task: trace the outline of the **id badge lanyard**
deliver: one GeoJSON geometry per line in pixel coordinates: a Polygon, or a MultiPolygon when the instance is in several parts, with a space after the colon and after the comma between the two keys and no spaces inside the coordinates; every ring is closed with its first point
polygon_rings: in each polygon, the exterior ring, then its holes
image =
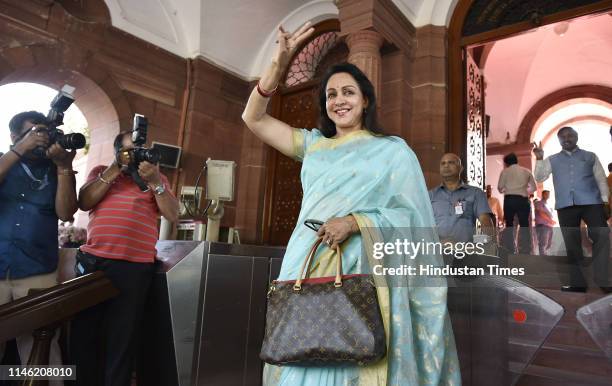
{"type": "Polygon", "coordinates": [[[43,190],[47,186],[49,185],[48,169],[45,171],[43,179],[39,179],[34,176],[32,172],[26,164],[20,161],[22,167],[31,181],[30,183],[30,187],[32,190],[39,191],[43,190]]]}
{"type": "Polygon", "coordinates": [[[458,216],[463,215],[464,211],[463,206],[463,200],[458,200],[454,205],[454,214],[458,216]]]}

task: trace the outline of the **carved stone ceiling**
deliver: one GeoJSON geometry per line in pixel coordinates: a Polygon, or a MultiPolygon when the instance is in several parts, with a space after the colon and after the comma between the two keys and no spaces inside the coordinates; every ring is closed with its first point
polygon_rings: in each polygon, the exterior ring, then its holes
{"type": "MultiPolygon", "coordinates": [[[[110,11],[112,25],[182,57],[201,57],[226,69],[245,79],[252,79],[258,76],[262,68],[262,64],[267,62],[275,37],[275,30],[281,23],[289,29],[296,28],[306,21],[318,22],[326,19],[337,18],[338,11],[335,0],[136,0],[104,0],[110,11]]],[[[392,0],[412,24],[418,27],[427,24],[445,25],[448,10],[457,0],[392,0]]]]}

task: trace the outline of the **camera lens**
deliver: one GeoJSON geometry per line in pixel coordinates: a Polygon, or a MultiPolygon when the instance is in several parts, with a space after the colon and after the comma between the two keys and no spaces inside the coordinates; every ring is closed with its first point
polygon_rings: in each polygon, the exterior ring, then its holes
{"type": "Polygon", "coordinates": [[[84,135],[79,133],[72,133],[70,134],[65,134],[58,138],[58,143],[65,149],[80,149],[85,147],[86,143],[86,139],[84,135]]]}
{"type": "Polygon", "coordinates": [[[161,157],[159,150],[154,148],[149,148],[151,149],[147,149],[144,153],[144,157],[143,158],[147,161],[153,164],[154,164],[158,163],[161,157]]]}

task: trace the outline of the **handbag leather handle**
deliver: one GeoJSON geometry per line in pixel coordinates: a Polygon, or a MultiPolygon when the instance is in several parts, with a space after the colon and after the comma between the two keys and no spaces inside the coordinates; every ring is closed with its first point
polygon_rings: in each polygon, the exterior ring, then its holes
{"type": "MultiPolygon", "coordinates": [[[[293,289],[297,291],[301,290],[302,281],[309,276],[310,268],[314,259],[314,255],[321,244],[323,239],[320,236],[313,244],[300,270],[300,273],[294,285],[293,289]],[[306,271],[304,275],[305,269],[306,271]]],[[[340,246],[337,246],[336,251],[337,258],[336,267],[336,274],[334,284],[335,287],[342,287],[342,252],[340,246]]]]}
{"type": "Polygon", "coordinates": [[[294,285],[294,290],[298,291],[301,290],[301,286],[304,275],[304,271],[306,268],[306,277],[310,269],[312,258],[318,248],[322,242],[322,237],[318,237],[313,244],[308,253],[304,262],[301,267],[299,275],[294,285]]]}

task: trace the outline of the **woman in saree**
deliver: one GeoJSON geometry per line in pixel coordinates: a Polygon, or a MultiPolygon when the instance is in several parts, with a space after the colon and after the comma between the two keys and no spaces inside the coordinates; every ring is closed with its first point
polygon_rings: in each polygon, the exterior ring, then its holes
{"type": "MultiPolygon", "coordinates": [[[[389,241],[398,237],[416,240],[435,240],[433,213],[422,173],[416,156],[401,138],[383,135],[377,123],[376,98],[372,84],[356,66],[347,63],[333,66],[323,79],[319,99],[321,120],[319,129],[297,129],[266,114],[267,104],[297,47],[312,34],[313,30],[308,23],[292,34],[279,27],[278,47],[270,65],[251,94],[242,117],[249,129],[263,141],[286,155],[302,162],[301,179],[303,190],[303,199],[297,225],[288,243],[278,280],[295,280],[309,249],[318,236],[331,248],[318,248],[310,277],[332,276],[334,271],[333,252],[338,245],[342,247],[344,273],[372,273],[372,266],[381,262],[372,256],[374,243],[389,241]],[[307,218],[325,221],[317,234],[302,224],[307,218]]],[[[446,307],[446,284],[440,281],[417,286],[407,277],[390,277],[374,275],[387,341],[387,356],[371,365],[315,366],[265,365],[263,379],[264,386],[419,386],[460,385],[461,381],[454,340],[446,307]]],[[[400,254],[392,256],[396,264],[439,263],[434,257],[412,259],[400,254]]]]}

